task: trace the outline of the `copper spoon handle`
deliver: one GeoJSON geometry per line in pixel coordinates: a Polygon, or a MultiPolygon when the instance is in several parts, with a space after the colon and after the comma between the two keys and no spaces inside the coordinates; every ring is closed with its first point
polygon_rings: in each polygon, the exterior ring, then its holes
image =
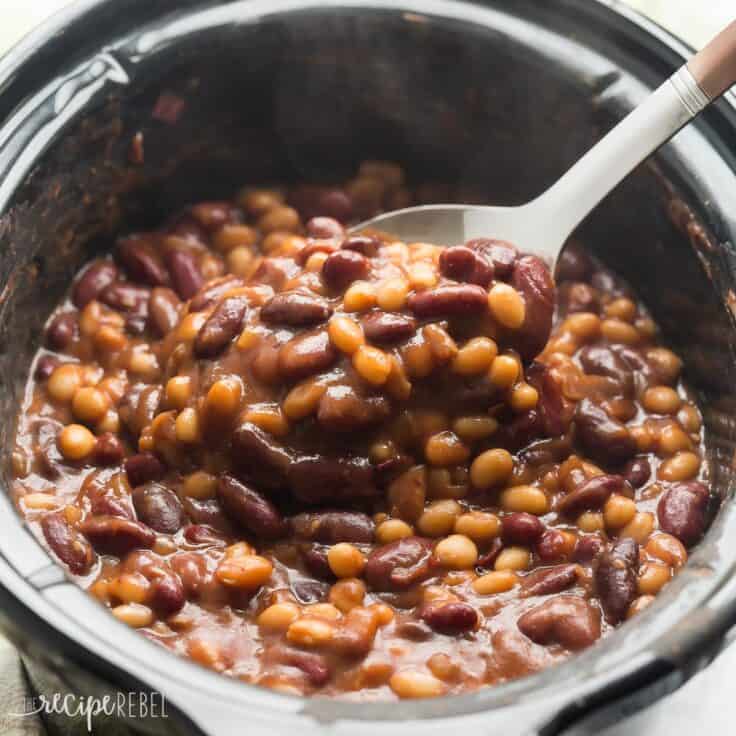
{"type": "MultiPolygon", "coordinates": [[[[534,213],[542,216],[547,237],[550,260],[555,260],[559,248],[573,230],[612,189],[632,170],[736,82],[736,21],[734,21],[633,111],[584,156],[551,188],[528,206],[534,213]]],[[[524,241],[532,245],[540,240],[532,234],[524,241]]]]}
{"type": "Polygon", "coordinates": [[[717,98],[736,83],[736,20],[722,31],[688,63],[688,68],[701,89],[711,99],[717,98]]]}

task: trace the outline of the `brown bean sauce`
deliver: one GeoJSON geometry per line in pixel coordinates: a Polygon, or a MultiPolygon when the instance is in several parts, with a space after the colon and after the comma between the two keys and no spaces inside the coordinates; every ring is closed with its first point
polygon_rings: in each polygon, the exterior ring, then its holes
{"type": "Polygon", "coordinates": [[[164,647],[232,677],[295,694],[322,694],[358,700],[422,697],[469,691],[537,671],[585,648],[648,604],[685,560],[706,529],[711,504],[699,411],[680,378],[680,358],[659,344],[656,324],[625,284],[572,244],[563,256],[556,290],[544,263],[490,237],[463,244],[402,243],[383,233],[346,234],[346,226],[382,210],[423,201],[427,187],[408,188],[400,166],[367,161],[346,185],[243,190],[231,201],[194,204],[161,230],[131,234],[117,242],[111,255],[85,266],[51,319],[33,367],[18,429],[14,459],[16,501],[32,529],[68,572],[118,617],[164,647]]]}

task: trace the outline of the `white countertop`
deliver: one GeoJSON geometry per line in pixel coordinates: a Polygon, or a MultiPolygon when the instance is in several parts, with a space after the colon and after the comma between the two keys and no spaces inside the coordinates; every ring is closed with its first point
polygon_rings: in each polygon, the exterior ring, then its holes
{"type": "MultiPolygon", "coordinates": [[[[736,647],[731,647],[705,671],[672,696],[617,726],[604,732],[604,736],[675,736],[703,733],[715,735],[736,733],[736,714],[734,710],[733,683],[736,678],[736,647]]],[[[645,13],[696,47],[701,47],[725,24],[736,17],[736,0],[625,0],[627,4],[645,13]]],[[[30,29],[54,12],[69,4],[71,0],[0,0],[0,53],[2,53],[30,29]]]]}

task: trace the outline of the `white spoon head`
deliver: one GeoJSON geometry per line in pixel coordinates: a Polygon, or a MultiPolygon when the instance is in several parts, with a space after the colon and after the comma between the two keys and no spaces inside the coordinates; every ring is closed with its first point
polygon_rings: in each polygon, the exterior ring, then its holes
{"type": "Polygon", "coordinates": [[[466,215],[468,208],[462,205],[425,205],[388,212],[354,226],[350,231],[357,232],[365,230],[377,230],[385,232],[405,242],[430,242],[443,245],[458,245],[469,239],[466,230],[466,215]]]}
{"type": "Polygon", "coordinates": [[[521,207],[496,207],[445,204],[412,207],[383,214],[354,226],[350,232],[369,230],[382,231],[405,242],[427,242],[449,246],[461,244],[476,238],[490,238],[507,241],[515,245],[522,252],[537,255],[553,267],[559,252],[559,243],[548,241],[542,242],[539,233],[542,228],[528,205],[521,207]]]}

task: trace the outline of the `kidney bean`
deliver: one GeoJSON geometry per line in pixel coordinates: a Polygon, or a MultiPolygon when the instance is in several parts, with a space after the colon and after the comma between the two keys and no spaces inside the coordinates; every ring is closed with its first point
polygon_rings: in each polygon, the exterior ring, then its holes
{"type": "Polygon", "coordinates": [[[503,424],[494,436],[498,446],[507,448],[512,451],[516,451],[526,447],[535,439],[541,436],[543,432],[541,416],[539,411],[533,409],[514,416],[503,424]]]}
{"type": "Polygon", "coordinates": [[[77,317],[74,313],[66,312],[55,316],[46,329],[46,342],[49,348],[56,350],[62,350],[69,346],[78,334],[79,327],[77,317]]]}
{"type": "Polygon", "coordinates": [[[585,482],[589,477],[586,473],[583,467],[582,460],[576,458],[561,476],[560,480],[562,489],[565,493],[570,493],[585,482]]]}
{"type": "Polygon", "coordinates": [[[135,515],[130,502],[130,497],[119,497],[109,492],[102,495],[90,495],[90,512],[96,516],[114,516],[126,519],[135,520],[135,515]]]}
{"type": "Polygon", "coordinates": [[[493,267],[496,277],[502,280],[506,280],[511,276],[514,264],[518,256],[518,250],[511,244],[504,241],[492,239],[481,238],[466,242],[466,246],[480,254],[483,259],[493,267]]]}
{"type": "Polygon", "coordinates": [[[376,485],[380,488],[384,488],[413,465],[414,459],[409,455],[400,453],[383,462],[374,465],[374,478],[376,485]]]}
{"type": "Polygon", "coordinates": [[[46,381],[60,364],[59,359],[51,355],[44,355],[40,357],[36,363],[33,375],[37,381],[46,381]]]}
{"type": "Polygon", "coordinates": [[[701,538],[707,525],[710,496],[708,488],[702,483],[695,481],[675,484],[665,492],[658,502],[657,513],[660,529],[676,537],[686,546],[692,546],[701,538]]]}
{"type": "Polygon", "coordinates": [[[571,244],[564,249],[560,255],[557,267],[557,277],[559,281],[566,281],[583,282],[588,280],[592,273],[594,265],[589,255],[583,251],[581,247],[575,244],[571,244]]]}
{"type": "Polygon", "coordinates": [[[278,335],[274,334],[264,336],[253,349],[251,363],[254,377],[259,381],[270,386],[274,386],[281,381],[279,362],[280,345],[279,340],[283,333],[278,335]]]}
{"type": "Polygon", "coordinates": [[[483,375],[479,376],[465,377],[454,375],[445,378],[453,390],[454,406],[459,410],[474,411],[480,404],[489,405],[498,398],[498,389],[489,381],[488,377],[483,375]]]}
{"type": "Polygon", "coordinates": [[[635,388],[635,394],[639,395],[649,386],[659,382],[653,366],[647,361],[639,351],[623,345],[613,344],[612,349],[624,362],[633,372],[635,388]]]}
{"type": "Polygon", "coordinates": [[[188,300],[197,294],[205,282],[197,263],[195,254],[187,251],[172,249],[166,255],[166,264],[171,275],[171,282],[176,292],[181,299],[188,300]]]}
{"type": "Polygon", "coordinates": [[[267,433],[255,425],[244,421],[233,433],[232,440],[234,451],[234,459],[245,472],[256,481],[259,487],[272,488],[277,488],[282,485],[287,469],[292,460],[292,456],[267,433]]]}
{"type": "Polygon", "coordinates": [[[85,269],[74,285],[72,292],[72,301],[77,308],[82,309],[91,301],[97,298],[104,289],[118,279],[118,268],[110,261],[96,261],[85,269]]]}
{"type": "Polygon", "coordinates": [[[376,311],[365,316],[361,321],[365,336],[370,342],[379,343],[394,343],[406,340],[414,334],[416,329],[416,322],[413,318],[401,314],[376,311]]]}
{"type": "Polygon", "coordinates": [[[587,284],[583,283],[563,283],[558,287],[560,310],[564,315],[582,312],[598,313],[600,307],[598,295],[595,289],[587,284]]]}
{"type": "Polygon", "coordinates": [[[608,347],[594,345],[583,348],[579,354],[579,360],[584,371],[588,374],[605,376],[614,380],[619,387],[623,396],[632,397],[635,388],[633,374],[622,358],[617,355],[608,347]]]}
{"type": "Polygon", "coordinates": [[[141,286],[127,282],[122,281],[118,281],[106,287],[100,294],[98,298],[101,302],[114,309],[123,313],[146,314],[151,291],[148,287],[141,286]]]}
{"type": "Polygon", "coordinates": [[[181,302],[174,291],[166,287],[156,287],[151,292],[148,308],[149,316],[149,321],[155,333],[162,337],[166,335],[174,329],[179,321],[179,311],[181,306],[181,302]]]}
{"type": "Polygon", "coordinates": [[[180,577],[176,574],[167,571],[165,575],[158,575],[152,582],[148,603],[158,614],[165,618],[179,612],[186,602],[186,597],[183,584],[180,577]]]}
{"type": "Polygon", "coordinates": [[[199,225],[210,230],[218,229],[227,224],[232,222],[236,214],[230,202],[224,201],[208,201],[194,204],[189,211],[199,225]]]}
{"type": "Polygon", "coordinates": [[[323,214],[344,223],[350,220],[353,214],[353,203],[351,198],[348,193],[341,189],[329,188],[320,193],[317,199],[316,205],[323,214]]]}
{"type": "Polygon", "coordinates": [[[123,459],[125,452],[124,446],[118,436],[110,432],[106,432],[97,438],[94,451],[94,457],[96,464],[104,466],[116,465],[123,459]]]}
{"type": "Polygon", "coordinates": [[[535,570],[525,575],[521,583],[522,595],[529,596],[547,595],[561,592],[574,585],[577,579],[578,565],[572,564],[564,564],[535,570]]]}
{"type": "Polygon", "coordinates": [[[529,610],[517,620],[517,626],[522,633],[536,643],[544,645],[556,643],[569,650],[576,651],[588,647],[600,637],[601,629],[600,612],[584,599],[576,596],[562,595],[551,599],[529,610]]]}
{"type": "Polygon", "coordinates": [[[581,443],[593,458],[603,463],[620,464],[630,459],[637,451],[636,443],[625,426],[620,422],[612,418],[601,408],[586,398],[578,404],[575,414],[575,423],[577,430],[577,436],[581,443]]]}
{"type": "Polygon", "coordinates": [[[296,381],[328,369],[337,359],[338,355],[331,343],[325,330],[318,330],[297,335],[279,349],[278,363],[279,371],[284,378],[290,381],[296,381]]]}
{"type": "Polygon", "coordinates": [[[341,223],[332,217],[317,216],[310,219],[306,224],[306,230],[309,237],[320,239],[325,239],[338,238],[343,236],[345,232],[344,228],[341,223]]]}
{"type": "Polygon", "coordinates": [[[116,251],[116,258],[130,278],[134,281],[152,286],[163,286],[168,284],[168,274],[154,251],[148,243],[142,239],[134,236],[119,242],[116,251]]]}
{"type": "Polygon", "coordinates": [[[596,533],[579,537],[572,555],[574,561],[583,564],[588,564],[595,560],[601,553],[605,546],[604,541],[600,535],[596,533]]]}
{"type": "Polygon", "coordinates": [[[639,545],[632,539],[627,538],[617,541],[609,550],[602,552],[594,576],[597,592],[607,619],[613,626],[625,618],[629,606],[637,594],[637,572],[639,560],[639,545]]]}
{"type": "Polygon", "coordinates": [[[504,543],[500,538],[496,537],[491,542],[487,550],[480,555],[475,565],[480,568],[492,568],[499,554],[504,547],[504,543]]]}
{"type": "Polygon", "coordinates": [[[373,542],[374,530],[374,523],[370,516],[361,512],[333,510],[303,512],[291,517],[289,521],[291,531],[297,538],[329,545],[345,542],[357,544],[368,544],[373,542]]]}
{"type": "Polygon", "coordinates": [[[641,391],[654,377],[654,372],[652,367],[642,354],[637,350],[621,344],[612,344],[611,349],[630,371],[634,372],[634,382],[641,391]]]}
{"type": "Polygon", "coordinates": [[[341,245],[342,249],[354,251],[370,258],[376,255],[381,244],[377,238],[363,235],[354,235],[346,238],[341,245]]]}
{"type": "Polygon", "coordinates": [[[443,634],[455,635],[474,630],[478,624],[478,612],[470,605],[463,602],[452,602],[443,604],[431,604],[423,608],[420,615],[422,620],[426,622],[433,630],[443,634]]]}
{"type": "Polygon", "coordinates": [[[572,443],[566,437],[535,441],[530,447],[520,450],[518,454],[519,458],[524,464],[538,466],[549,464],[553,464],[562,460],[569,455],[572,448],[572,443]]]}
{"type": "Polygon", "coordinates": [[[231,535],[235,532],[229,521],[226,517],[217,499],[211,498],[202,500],[189,497],[185,497],[181,499],[186,514],[195,525],[199,525],[211,527],[224,535],[231,535]]]}
{"type": "Polygon", "coordinates": [[[487,293],[484,288],[475,284],[459,284],[455,285],[446,285],[412,294],[408,300],[408,308],[420,319],[433,319],[445,317],[466,317],[484,314],[488,309],[487,293]]]}
{"type": "Polygon", "coordinates": [[[476,253],[471,249],[462,245],[445,248],[440,255],[439,264],[441,273],[448,278],[460,281],[466,281],[473,271],[476,264],[476,253]]]}
{"type": "Polygon", "coordinates": [[[159,408],[161,402],[162,386],[137,384],[122,399],[118,409],[121,420],[134,436],[139,436],[143,429],[151,423],[159,408]]]}
{"type": "Polygon", "coordinates": [[[599,475],[588,479],[569,493],[560,499],[557,506],[557,511],[561,514],[576,516],[587,510],[601,509],[610,495],[614,493],[621,494],[633,498],[633,491],[621,475],[599,475]]]}
{"type": "Polygon", "coordinates": [[[546,562],[554,562],[559,561],[566,556],[567,544],[565,537],[559,529],[546,529],[536,542],[536,552],[541,561],[546,562]]]}
{"type": "Polygon", "coordinates": [[[196,546],[224,546],[226,541],[215,528],[204,524],[191,524],[185,527],[183,534],[185,540],[190,544],[196,546]]]}
{"type": "Polygon", "coordinates": [[[369,262],[362,254],[353,250],[343,249],[329,255],[322,266],[322,275],[325,282],[332,290],[345,290],[352,282],[365,278],[369,273],[369,262]]]}
{"type": "Polygon", "coordinates": [[[494,277],[494,269],[492,264],[482,257],[480,253],[465,246],[453,246],[443,250],[440,256],[439,265],[442,274],[448,278],[458,281],[468,282],[487,288],[494,277]]]}
{"type": "Polygon", "coordinates": [[[328,557],[328,547],[320,544],[313,543],[299,545],[299,553],[304,565],[309,573],[320,580],[327,581],[331,581],[335,580],[335,576],[329,564],[328,557]]]}
{"type": "Polygon", "coordinates": [[[248,308],[248,300],[242,296],[225,297],[215,308],[200,329],[195,339],[194,350],[198,357],[211,359],[217,357],[239,333],[248,308]]]}
{"type": "Polygon", "coordinates": [[[34,444],[34,458],[39,463],[42,475],[48,479],[54,481],[62,474],[62,467],[64,460],[59,451],[56,439],[62,427],[61,423],[51,420],[41,420],[34,424],[33,430],[34,444]]]}
{"type": "Polygon", "coordinates": [[[313,294],[302,293],[294,291],[279,293],[271,298],[261,309],[260,315],[262,320],[267,323],[294,326],[302,326],[318,324],[328,319],[333,311],[325,300],[313,294]]]}
{"type": "Polygon", "coordinates": [[[329,387],[321,399],[318,407],[317,418],[321,426],[331,432],[358,431],[379,423],[388,417],[390,413],[390,404],[385,397],[378,396],[362,397],[349,387],[339,385],[329,387]]]}
{"type": "Polygon", "coordinates": [[[165,468],[161,461],[154,455],[150,453],[139,453],[131,456],[125,460],[124,467],[130,486],[135,487],[151,481],[159,480],[165,472],[165,468]]]}
{"type": "Polygon", "coordinates": [[[191,312],[203,311],[220,299],[228,291],[244,286],[244,282],[240,279],[232,275],[227,275],[217,279],[206,283],[190,301],[189,308],[191,312]]]}
{"type": "Polygon", "coordinates": [[[306,652],[292,649],[288,649],[278,656],[278,661],[285,665],[297,668],[305,674],[310,684],[316,687],[322,687],[331,679],[332,673],[326,658],[322,655],[311,652],[306,652]]]}
{"type": "Polygon", "coordinates": [[[280,513],[272,503],[257,491],[245,485],[230,475],[222,475],[219,480],[217,488],[217,497],[226,514],[238,525],[247,531],[261,538],[276,538],[282,536],[286,530],[286,526],[280,513]]]}
{"type": "Polygon", "coordinates": [[[502,534],[504,542],[510,545],[518,544],[519,545],[529,546],[533,544],[541,537],[545,530],[544,524],[534,515],[524,512],[514,512],[502,516],[502,534]]]}
{"type": "Polygon", "coordinates": [[[640,488],[648,481],[651,475],[651,467],[649,461],[646,457],[636,457],[629,461],[622,469],[621,474],[630,485],[634,488],[640,488]]]}
{"type": "MultiPolygon", "coordinates": [[[[330,586],[323,582],[317,580],[305,579],[290,582],[289,587],[291,591],[299,602],[303,604],[309,604],[325,600],[328,594],[330,586]]],[[[325,563],[327,562],[325,552],[325,563]]]]}
{"type": "Polygon", "coordinates": [[[511,279],[512,286],[523,296],[525,304],[525,320],[521,327],[514,335],[514,345],[524,360],[531,360],[539,354],[548,341],[552,326],[555,297],[555,287],[549,270],[541,259],[534,256],[524,256],[515,261],[511,279]]]}
{"type": "Polygon", "coordinates": [[[330,458],[325,456],[315,455],[296,459],[288,468],[288,479],[290,487],[297,498],[308,503],[313,503],[376,495],[376,490],[373,477],[373,469],[367,459],[358,457],[350,458],[330,458]]]}
{"type": "Polygon", "coordinates": [[[325,216],[333,218],[341,222],[346,222],[352,218],[353,206],[350,196],[342,189],[313,185],[299,185],[290,192],[289,201],[300,213],[303,219],[308,220],[314,217],[325,216]]]}
{"type": "Polygon", "coordinates": [[[131,313],[125,316],[125,328],[128,333],[132,335],[142,335],[145,331],[148,320],[147,308],[144,308],[144,312],[139,314],[135,313],[131,313]]]}
{"type": "Polygon", "coordinates": [[[108,554],[122,557],[131,551],[138,548],[151,548],[157,539],[154,531],[143,524],[133,520],[110,516],[93,516],[86,519],[79,527],[96,550],[101,554],[108,554]]]}
{"type": "Polygon", "coordinates": [[[431,556],[433,544],[431,540],[422,537],[410,536],[382,546],[374,550],[368,558],[364,570],[364,578],[373,589],[379,591],[394,591],[405,590],[414,584],[424,581],[432,575],[431,556]]]}
{"type": "Polygon", "coordinates": [[[255,271],[250,278],[251,283],[263,284],[271,286],[274,290],[279,291],[289,279],[294,278],[299,272],[299,266],[292,258],[267,257],[262,259],[255,271]]]}
{"type": "Polygon", "coordinates": [[[540,420],[544,433],[550,437],[559,437],[566,434],[572,421],[573,405],[565,399],[561,384],[547,366],[534,361],[527,370],[527,380],[538,392],[539,396],[536,409],[539,413],[540,420]]]}
{"type": "Polygon", "coordinates": [[[132,493],[132,498],[139,520],[156,531],[165,534],[174,534],[182,527],[186,519],[182,505],[177,495],[171,490],[156,482],[149,482],[135,488],[132,493]]]}
{"type": "Polygon", "coordinates": [[[43,515],[41,519],[41,527],[46,541],[54,554],[69,568],[70,572],[76,575],[83,575],[90,569],[94,561],[94,554],[88,542],[70,526],[62,511],[43,515]]]}

